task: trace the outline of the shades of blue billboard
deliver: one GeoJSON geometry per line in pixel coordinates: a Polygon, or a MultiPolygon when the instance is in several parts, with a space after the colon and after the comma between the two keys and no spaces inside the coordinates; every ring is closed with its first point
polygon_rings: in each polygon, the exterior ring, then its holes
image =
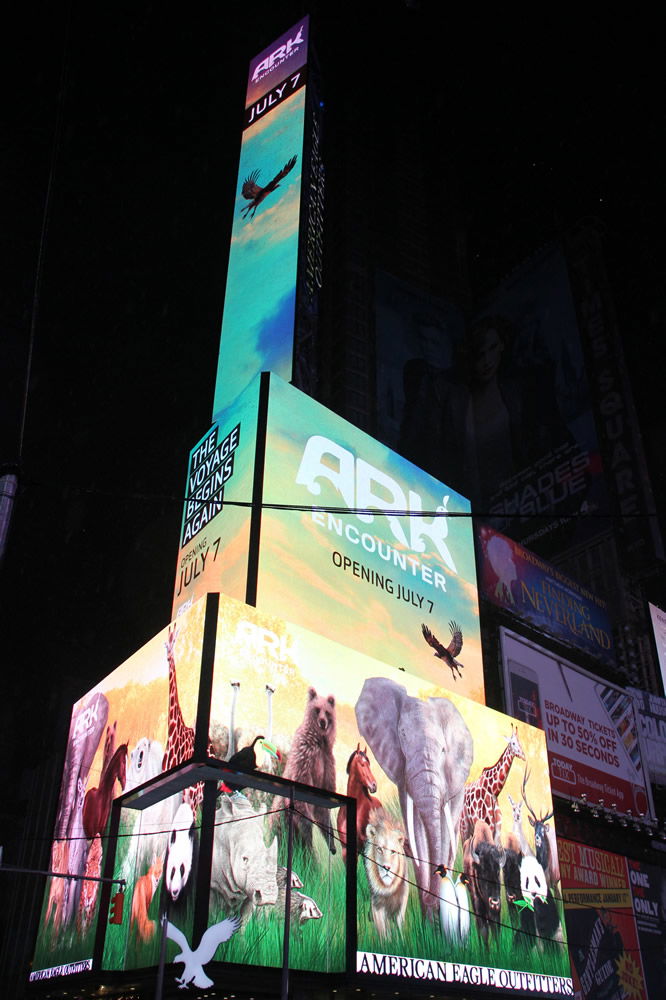
{"type": "Polygon", "coordinates": [[[259,371],[270,370],[290,381],[292,373],[305,108],[305,60],[307,49],[307,21],[291,30],[251,63],[244,131],[241,148],[213,412],[213,419],[218,419],[259,371]]]}

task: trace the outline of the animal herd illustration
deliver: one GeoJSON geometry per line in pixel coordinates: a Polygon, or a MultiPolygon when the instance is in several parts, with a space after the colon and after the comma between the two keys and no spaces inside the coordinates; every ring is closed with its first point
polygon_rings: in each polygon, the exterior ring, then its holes
{"type": "MultiPolygon", "coordinates": [[[[336,697],[308,688],[301,722],[291,737],[278,736],[273,744],[272,685],[266,685],[268,716],[264,732],[249,734],[235,725],[240,683],[233,680],[229,726],[211,722],[209,754],[248,770],[257,767],[315,787],[342,792],[355,799],[359,889],[367,903],[359,912],[359,937],[381,949],[389,938],[404,932],[410,900],[421,921],[437,931],[445,955],[475,939],[483,955],[506,935],[535,955],[563,944],[561,893],[551,812],[540,813],[530,805],[531,767],[514,725],[495,757],[470,781],[475,755],[473,734],[451,698],[413,698],[404,686],[386,677],[366,678],[353,709],[359,738],[348,758],[345,775],[336,772],[336,697]],[[521,797],[514,800],[505,788],[512,767],[523,767],[521,797]]],[[[156,945],[166,899],[165,935],[181,949],[171,961],[184,964],[178,985],[209,985],[204,968],[235,937],[244,935],[269,912],[284,920],[288,875],[284,862],[286,812],[265,793],[218,784],[210,889],[211,924],[195,950],[184,914],[196,872],[203,787],[201,783],[150,806],[133,820],[137,851],[127,854],[121,874],[127,881],[126,933],[138,949],[156,945]]],[[[131,749],[118,741],[118,721],[108,724],[109,703],[103,694],[95,694],[73,718],[51,860],[51,870],[99,879],[112,799],[192,757],[195,731],[184,722],[178,695],[175,627],[170,628],[165,644],[169,691],[166,747],[145,736],[131,749]],[[102,768],[97,785],[89,788],[89,769],[103,736],[102,768]]],[[[290,921],[294,934],[310,934],[309,925],[327,916],[321,880],[314,877],[316,857],[334,859],[341,882],[347,857],[347,815],[299,801],[293,814],[294,836],[308,872],[291,869],[290,921]]],[[[82,935],[90,930],[99,900],[99,882],[52,878],[43,923],[54,939],[67,927],[82,935]]],[[[459,646],[452,622],[453,647],[459,646]]]]}

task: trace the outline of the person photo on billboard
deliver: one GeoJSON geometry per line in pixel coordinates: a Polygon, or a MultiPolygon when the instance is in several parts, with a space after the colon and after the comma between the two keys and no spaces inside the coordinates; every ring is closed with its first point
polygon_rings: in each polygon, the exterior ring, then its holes
{"type": "Polygon", "coordinates": [[[458,364],[450,369],[438,369],[426,358],[411,359],[404,365],[404,387],[405,403],[401,430],[400,449],[406,456],[478,503],[487,503],[505,481],[546,453],[571,439],[557,406],[553,366],[540,360],[526,365],[516,355],[515,330],[504,316],[484,316],[474,324],[459,355],[458,364]]]}

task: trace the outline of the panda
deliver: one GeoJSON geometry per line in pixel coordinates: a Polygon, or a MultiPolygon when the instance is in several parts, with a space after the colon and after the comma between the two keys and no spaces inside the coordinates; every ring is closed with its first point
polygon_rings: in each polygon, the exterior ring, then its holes
{"type": "Polygon", "coordinates": [[[530,942],[541,950],[546,946],[552,947],[554,943],[563,943],[563,933],[556,905],[547,883],[544,869],[534,856],[524,855],[520,864],[520,879],[523,898],[532,906],[522,909],[520,920],[521,931],[530,936],[530,942]]]}
{"type": "Polygon", "coordinates": [[[183,897],[193,868],[197,840],[195,830],[195,817],[191,805],[183,802],[177,809],[169,836],[165,866],[165,885],[170,898],[174,903],[183,897]]]}

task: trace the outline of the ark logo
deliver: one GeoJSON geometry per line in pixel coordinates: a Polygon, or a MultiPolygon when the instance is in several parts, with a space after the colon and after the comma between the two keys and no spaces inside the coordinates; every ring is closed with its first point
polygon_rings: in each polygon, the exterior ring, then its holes
{"type": "Polygon", "coordinates": [[[87,736],[98,722],[98,714],[100,706],[102,702],[100,698],[96,697],[92,702],[77,719],[74,730],[73,737],[87,736]]]}
{"type": "MultiPolygon", "coordinates": [[[[341,496],[348,508],[365,511],[372,508],[385,512],[393,535],[399,544],[418,553],[423,553],[434,545],[442,560],[452,572],[458,573],[446,541],[448,534],[448,522],[446,517],[435,517],[427,521],[420,516],[423,506],[421,496],[409,488],[407,497],[399,482],[332,440],[319,435],[310,436],[306,444],[296,478],[296,483],[306,487],[313,496],[320,496],[322,488],[319,479],[326,479],[341,496]],[[406,518],[409,535],[408,539],[399,516],[389,511],[409,513],[406,518]]],[[[360,521],[370,524],[375,520],[374,515],[364,512],[355,514],[360,521]]],[[[445,513],[449,497],[445,496],[436,512],[445,513]]]]}
{"type": "Polygon", "coordinates": [[[301,25],[293,38],[289,38],[286,43],[282,44],[256,66],[252,75],[252,82],[255,83],[264,75],[272,70],[278,65],[291,57],[296,49],[304,43],[303,32],[304,25],[301,25]]]}

